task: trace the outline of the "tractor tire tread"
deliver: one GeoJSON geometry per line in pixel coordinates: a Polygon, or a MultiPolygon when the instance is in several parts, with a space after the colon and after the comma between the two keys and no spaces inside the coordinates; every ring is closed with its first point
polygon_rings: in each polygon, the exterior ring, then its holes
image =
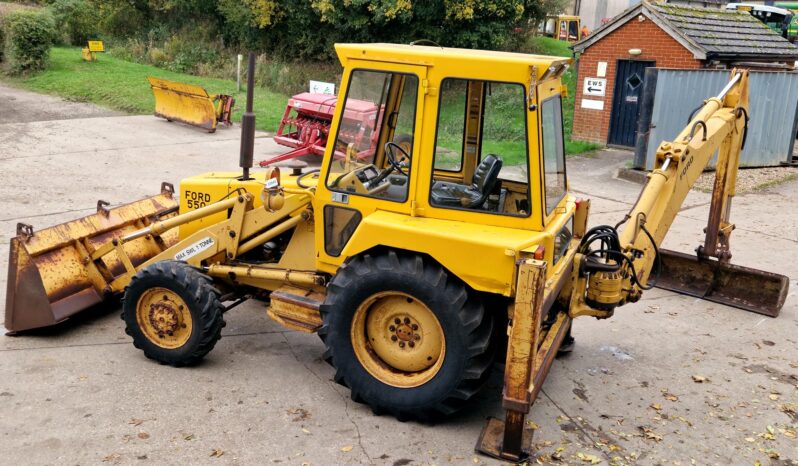
{"type": "Polygon", "coordinates": [[[226,324],[223,318],[223,307],[220,301],[220,292],[214,287],[212,279],[187,263],[176,261],[161,261],[147,266],[133,276],[124,293],[122,318],[126,323],[125,332],[132,337],[134,346],[143,351],[146,357],[167,365],[178,367],[195,365],[203,359],[214,347],[221,337],[221,330],[226,324]],[[135,314],[135,306],[139,293],[145,291],[147,286],[162,286],[171,283],[173,290],[184,299],[191,312],[194,329],[200,331],[197,339],[189,338],[190,348],[186,351],[178,353],[160,348],[150,343],[138,327],[135,314]],[[156,285],[148,285],[147,282],[156,282],[156,285]],[[146,286],[142,291],[137,290],[142,286],[146,286]],[[132,292],[135,296],[128,296],[132,292]]]}
{"type": "MultiPolygon", "coordinates": [[[[450,415],[462,408],[484,385],[490,374],[496,348],[491,337],[494,331],[494,319],[484,308],[481,301],[471,293],[465,284],[431,259],[407,252],[391,250],[387,252],[367,253],[350,258],[341,266],[328,287],[326,299],[320,307],[320,313],[324,323],[320,335],[325,344],[324,359],[335,368],[334,381],[351,389],[352,400],[369,405],[375,414],[389,414],[401,421],[414,420],[433,422],[450,415]],[[452,303],[448,310],[453,312],[455,325],[459,326],[458,334],[462,336],[465,343],[461,349],[464,359],[455,383],[445,392],[425,400],[416,406],[397,406],[379,399],[374,383],[385,385],[369,375],[371,382],[364,382],[361,375],[347,372],[342,366],[354,364],[360,365],[358,361],[339,361],[340,358],[354,358],[349,354],[350,348],[345,355],[332,340],[346,338],[335,334],[345,331],[347,336],[350,329],[336,329],[332,322],[333,314],[347,311],[353,315],[359,303],[350,302],[350,287],[367,281],[381,280],[386,271],[392,274],[400,273],[405,282],[411,281],[423,284],[441,297],[440,302],[452,303]]],[[[454,354],[459,351],[456,347],[446,348],[454,354]]]]}

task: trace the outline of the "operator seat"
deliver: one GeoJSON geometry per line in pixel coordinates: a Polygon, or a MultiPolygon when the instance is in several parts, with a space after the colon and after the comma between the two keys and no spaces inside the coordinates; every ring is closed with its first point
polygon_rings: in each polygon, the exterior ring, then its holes
{"type": "Polygon", "coordinates": [[[501,158],[493,154],[488,154],[480,163],[475,171],[472,184],[468,186],[461,184],[442,181],[437,181],[432,185],[431,196],[433,204],[438,205],[471,208],[476,208],[484,204],[488,197],[495,187],[502,164],[501,158]]]}

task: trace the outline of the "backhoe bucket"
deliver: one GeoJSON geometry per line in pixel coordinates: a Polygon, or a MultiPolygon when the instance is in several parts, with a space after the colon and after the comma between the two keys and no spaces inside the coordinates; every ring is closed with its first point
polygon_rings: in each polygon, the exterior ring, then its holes
{"type": "Polygon", "coordinates": [[[202,87],[194,85],[170,81],[153,77],[148,77],[155,99],[155,115],[171,121],[173,120],[200,127],[212,132],[216,131],[217,121],[217,113],[213,99],[202,87]]]}
{"type": "Polygon", "coordinates": [[[705,258],[700,259],[696,256],[667,250],[660,250],[660,257],[662,264],[662,272],[656,284],[657,287],[772,317],[778,316],[787,296],[789,280],[786,276],[721,262],[715,259],[705,258]]]}
{"type": "MultiPolygon", "coordinates": [[[[5,314],[5,328],[12,333],[56,324],[85,309],[102,301],[122,289],[112,281],[127,270],[115,251],[97,260],[91,260],[90,255],[95,249],[112,240],[141,229],[159,218],[175,215],[178,203],[173,199],[174,187],[164,182],[161,194],[108,210],[108,203],[99,200],[97,213],[82,218],[34,232],[30,225],[18,224],[16,237],[11,238],[5,314]]],[[[177,241],[177,232],[168,232],[159,238],[145,237],[126,243],[122,246],[135,267],[155,256],[177,241]]]]}

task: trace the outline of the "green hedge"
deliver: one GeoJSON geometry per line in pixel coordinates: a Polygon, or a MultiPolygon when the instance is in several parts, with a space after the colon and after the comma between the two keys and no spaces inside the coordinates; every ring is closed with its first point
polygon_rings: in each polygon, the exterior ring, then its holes
{"type": "Polygon", "coordinates": [[[46,65],[49,54],[55,35],[55,23],[49,12],[37,10],[30,11],[16,11],[9,14],[5,17],[4,23],[9,63],[12,72],[21,74],[44,69],[46,65]]]}
{"type": "Polygon", "coordinates": [[[55,20],[61,41],[67,44],[73,45],[86,46],[87,41],[97,37],[99,32],[98,26],[100,19],[95,7],[85,0],[54,0],[49,7],[55,20]]]}

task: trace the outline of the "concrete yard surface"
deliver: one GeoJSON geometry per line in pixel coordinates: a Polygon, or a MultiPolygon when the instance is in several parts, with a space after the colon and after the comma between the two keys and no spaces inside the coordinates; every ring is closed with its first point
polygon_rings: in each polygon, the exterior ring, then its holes
{"type": "MultiPolygon", "coordinates": [[[[460,415],[435,426],[374,416],[369,408],[349,399],[349,390],[333,382],[333,369],[322,360],[323,346],[318,337],[286,330],[266,317],[264,303],[252,300],[225,314],[227,325],[216,348],[196,367],[176,369],[146,359],[125,334],[117,302],[52,328],[0,340],[0,464],[97,464],[342,465],[502,464],[474,453],[474,445],[487,416],[504,417],[501,405],[502,365],[498,364],[487,386],[460,415]]],[[[641,302],[619,308],[611,320],[579,319],[574,323],[575,351],[556,360],[528,419],[539,461],[549,464],[691,464],[790,465],[798,459],[798,181],[794,180],[735,198],[731,217],[737,226],[732,237],[733,263],[789,275],[791,290],[780,316],[774,319],[657,289],[646,292],[641,302]]],[[[41,228],[91,213],[99,198],[117,205],[157,193],[161,180],[178,184],[181,178],[209,171],[237,170],[240,127],[220,128],[215,134],[148,116],[117,116],[92,107],[80,118],[53,117],[58,100],[0,87],[0,96],[11,94],[32,106],[52,107],[47,115],[20,122],[0,121],[0,302],[4,302],[9,239],[19,221],[41,228]]],[[[615,171],[630,159],[628,152],[606,151],[593,156],[568,159],[569,186],[580,196],[592,198],[590,225],[618,223],[635,200],[642,186],[615,178],[615,171]]],[[[710,195],[692,191],[664,244],[668,248],[690,253],[703,239],[710,195]]],[[[284,151],[261,133],[256,142],[256,160],[284,151]]]]}

